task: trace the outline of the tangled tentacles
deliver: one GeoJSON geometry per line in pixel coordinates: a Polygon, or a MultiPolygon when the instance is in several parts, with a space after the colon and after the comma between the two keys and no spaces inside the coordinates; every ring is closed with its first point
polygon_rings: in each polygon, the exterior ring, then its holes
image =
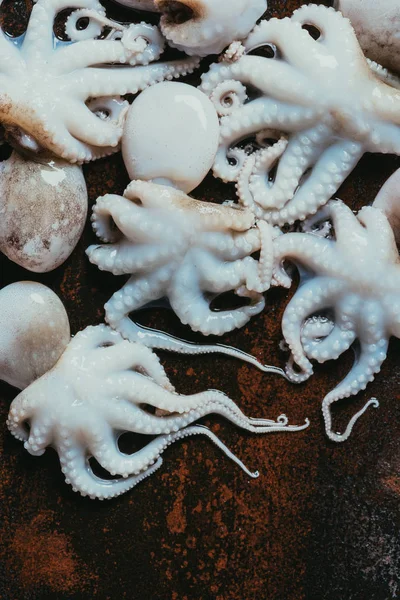
{"type": "Polygon", "coordinates": [[[305,219],[329,200],[365,152],[400,153],[400,91],[375,74],[364,57],[349,21],[333,9],[309,4],[294,12],[291,18],[265,20],[255,28],[244,43],[243,56],[234,62],[227,61],[216,64],[203,77],[200,89],[212,99],[221,117],[221,142],[214,166],[214,174],[226,181],[236,181],[240,202],[247,207],[253,207],[257,216],[279,225],[305,219]],[[249,156],[248,146],[239,147],[252,136],[256,137],[256,151],[249,156]],[[263,49],[268,55],[259,56],[263,49]]]}
{"type": "Polygon", "coordinates": [[[254,218],[251,212],[236,209],[232,206],[211,204],[197,201],[174,189],[146,182],[135,181],[130,184],[122,197],[111,195],[99,198],[93,212],[93,222],[96,233],[103,241],[114,242],[109,245],[91,246],[87,251],[90,261],[116,275],[133,274],[122,291],[118,291],[106,307],[108,323],[135,339],[135,324],[126,322],[127,315],[148,303],[166,296],[182,322],[206,335],[220,335],[244,325],[252,315],[259,313],[264,307],[262,291],[268,287],[272,273],[272,235],[270,225],[262,223],[259,229],[254,227],[254,218]],[[209,306],[213,297],[231,290],[252,300],[250,304],[232,311],[213,312],[209,306]],[[249,255],[262,249],[262,255],[259,262],[249,255]],[[117,225],[118,233],[109,229],[110,219],[117,225]]]}
{"type": "Polygon", "coordinates": [[[400,337],[400,262],[393,231],[386,216],[376,207],[365,207],[356,215],[340,201],[330,201],[325,210],[325,215],[329,215],[334,228],[334,238],[323,238],[310,233],[288,233],[276,239],[274,243],[276,266],[274,276],[276,283],[290,288],[291,281],[283,267],[283,260],[289,260],[306,269],[308,274],[285,310],[283,321],[283,334],[292,355],[286,371],[290,379],[299,382],[309,378],[313,371],[311,359],[322,363],[328,360],[336,359],[357,341],[359,345],[354,366],[342,382],[324,398],[322,407],[326,431],[330,439],[341,443],[348,438],[356,421],[370,404],[378,405],[374,398],[352,418],[344,433],[340,434],[332,432],[331,404],[338,400],[353,395],[366,388],[380,370],[386,356],[390,336],[400,337]],[[320,317],[328,310],[333,311],[333,319],[320,317]],[[300,373],[294,369],[294,363],[299,367],[300,373]]]}
{"type": "Polygon", "coordinates": [[[158,28],[144,24],[125,26],[107,19],[103,8],[97,0],[39,0],[34,4],[26,33],[17,43],[0,29],[0,120],[12,142],[32,152],[49,151],[71,162],[83,163],[118,151],[124,119],[128,104],[119,97],[128,93],[136,93],[154,83],[182,75],[194,69],[199,62],[195,59],[153,64],[149,64],[158,59],[163,50],[164,43],[158,28]],[[63,42],[55,38],[53,30],[55,17],[66,8],[76,9],[67,20],[66,31],[69,41],[63,42]],[[80,24],[83,20],[87,26],[83,29],[80,24]]]}
{"type": "Polygon", "coordinates": [[[87,249],[89,260],[100,268],[116,275],[127,274],[132,276],[122,289],[115,294],[105,306],[107,322],[127,339],[144,342],[151,347],[192,354],[211,352],[223,353],[248,361],[265,371],[283,374],[280,369],[263,366],[254,358],[240,351],[220,345],[201,346],[184,342],[161,332],[153,332],[136,324],[129,318],[129,314],[165,296],[181,322],[206,335],[222,335],[246,324],[252,316],[264,309],[265,302],[262,292],[270,287],[273,265],[272,243],[275,232],[269,224],[260,221],[255,227],[254,215],[249,211],[237,208],[231,203],[220,205],[198,201],[175,189],[149,182],[133,181],[122,196],[108,195],[98,199],[93,211],[93,227],[98,236],[107,245],[93,245],[87,249]],[[211,304],[215,297],[229,291],[249,300],[249,304],[230,310],[212,311],[211,304]],[[261,255],[256,259],[250,256],[258,251],[261,255]]]}
{"type": "Polygon", "coordinates": [[[109,499],[125,492],[150,475],[162,464],[161,455],[168,446],[185,437],[198,434],[205,435],[209,438],[252,477],[257,477],[259,473],[251,473],[224,445],[209,429],[191,425],[203,416],[220,414],[239,427],[255,433],[302,430],[308,426],[308,420],[303,426],[290,426],[286,417],[282,415],[275,421],[264,419],[250,419],[243,414],[234,402],[221,392],[211,391],[185,396],[176,394],[156,355],[144,346],[126,341],[108,327],[102,326],[90,327],[76,335],[52,370],[25,389],[12,403],[7,424],[14,436],[24,442],[26,449],[33,455],[41,455],[49,445],[53,445],[59,454],[61,466],[67,481],[77,491],[92,498],[109,499]],[[158,436],[132,455],[123,454],[118,447],[118,438],[126,431],[158,436]],[[91,456],[113,476],[120,475],[120,479],[105,480],[95,475],[89,461],[91,456]]]}

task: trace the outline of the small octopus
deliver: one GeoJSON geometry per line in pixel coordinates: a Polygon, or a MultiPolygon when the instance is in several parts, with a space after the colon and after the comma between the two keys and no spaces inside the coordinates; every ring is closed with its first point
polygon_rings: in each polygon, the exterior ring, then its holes
{"type": "Polygon", "coordinates": [[[143,23],[126,26],[107,19],[102,5],[96,0],[38,0],[33,7],[26,33],[19,38],[13,39],[0,29],[0,122],[5,129],[6,136],[13,144],[34,154],[48,151],[70,162],[83,163],[118,151],[128,104],[119,97],[128,93],[134,94],[157,82],[186,74],[198,65],[197,59],[189,59],[172,62],[149,64],[158,59],[164,48],[162,35],[157,28],[143,23]],[[63,9],[71,8],[72,3],[74,10],[67,20],[65,30],[68,41],[56,39],[53,31],[55,18],[63,9]]]}
{"type": "Polygon", "coordinates": [[[258,473],[251,473],[208,428],[193,423],[202,417],[212,414],[219,414],[241,428],[256,433],[303,430],[309,425],[308,419],[302,426],[289,426],[287,416],[281,415],[276,421],[265,419],[252,419],[245,416],[234,402],[222,393],[214,390],[185,396],[176,393],[157,357],[151,350],[142,345],[129,342],[105,325],[89,327],[75,336],[53,368],[20,393],[11,405],[8,421],[10,432],[25,444],[25,448],[33,455],[41,456],[49,445],[54,446],[59,455],[62,470],[73,489],[90,498],[108,499],[122,494],[156,471],[162,464],[161,455],[168,446],[181,439],[198,434],[207,436],[251,477],[258,477],[258,473]],[[119,436],[128,431],[155,437],[143,448],[130,455],[121,452],[118,445],[119,436]],[[108,480],[95,475],[90,460],[92,456],[113,477],[108,480]]]}
{"type": "Polygon", "coordinates": [[[187,324],[195,331],[199,331],[205,335],[222,335],[246,324],[251,317],[264,309],[265,302],[262,292],[270,286],[273,266],[272,242],[275,230],[265,222],[256,223],[253,214],[230,203],[220,205],[196,200],[173,188],[148,182],[133,181],[122,196],[108,195],[98,199],[93,211],[93,227],[99,238],[111,244],[90,246],[87,251],[90,261],[99,267],[116,275],[131,274],[129,281],[106,305],[106,321],[130,340],[143,340],[141,329],[129,319],[129,313],[165,296],[183,324],[187,324]],[[231,310],[213,311],[209,305],[215,297],[231,290],[248,300],[249,304],[231,310]],[[260,252],[258,260],[250,255],[260,252]]]}
{"type": "Polygon", "coordinates": [[[170,45],[190,55],[205,56],[222,52],[232,41],[245,39],[257,21],[267,9],[267,0],[230,0],[226,2],[219,0],[115,0],[134,9],[154,11],[161,12],[160,29],[170,45]]]}
{"type": "Polygon", "coordinates": [[[224,180],[237,182],[238,195],[243,206],[252,207],[258,217],[280,226],[303,220],[328,202],[365,152],[372,152],[400,154],[400,90],[396,89],[394,79],[376,65],[371,65],[364,56],[349,21],[338,12],[323,6],[307,5],[294,12],[291,18],[263,20],[244,42],[242,56],[232,61],[229,54],[222,62],[212,65],[209,72],[203,76],[200,89],[212,99],[221,117],[221,141],[214,165],[214,174],[224,180]]]}
{"type": "Polygon", "coordinates": [[[380,370],[386,357],[390,336],[400,337],[400,262],[394,234],[387,217],[381,210],[373,206],[361,208],[357,216],[342,201],[331,201],[323,212],[323,218],[329,217],[334,228],[329,238],[311,233],[287,233],[277,238],[274,243],[275,261],[274,282],[285,287],[290,287],[291,281],[284,268],[284,260],[293,261],[300,269],[304,276],[299,288],[285,310],[282,323],[283,335],[291,353],[291,359],[287,366],[287,375],[293,381],[298,383],[309,378],[313,374],[312,359],[322,363],[329,360],[335,360],[358,340],[359,346],[353,367],[343,381],[323,399],[322,408],[326,432],[330,439],[341,443],[348,438],[356,421],[370,404],[378,406],[376,399],[371,399],[362,410],[351,419],[344,433],[332,432],[331,404],[364,390],[380,370]],[[333,311],[333,318],[326,316],[326,311],[333,311]]]}

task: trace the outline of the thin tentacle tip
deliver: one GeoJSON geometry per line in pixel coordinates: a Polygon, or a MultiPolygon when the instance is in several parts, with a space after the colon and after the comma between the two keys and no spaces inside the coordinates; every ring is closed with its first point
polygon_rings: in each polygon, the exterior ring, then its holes
{"type": "Polygon", "coordinates": [[[256,479],[259,478],[260,474],[259,471],[254,471],[256,472],[249,472],[249,474],[252,479],[256,479]]]}
{"type": "Polygon", "coordinates": [[[287,425],[289,421],[288,417],[284,414],[281,414],[277,419],[277,423],[284,425],[287,425]]]}

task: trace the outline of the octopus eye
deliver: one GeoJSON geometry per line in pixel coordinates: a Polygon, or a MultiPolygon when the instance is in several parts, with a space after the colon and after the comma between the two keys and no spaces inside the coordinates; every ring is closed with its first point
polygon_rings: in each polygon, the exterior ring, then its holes
{"type": "Polygon", "coordinates": [[[82,31],[86,29],[89,25],[89,18],[87,17],[82,17],[78,19],[76,23],[76,28],[78,31],[82,31]]]}
{"type": "Polygon", "coordinates": [[[103,342],[98,345],[98,348],[107,348],[115,346],[115,344],[114,342],[106,341],[107,342],[103,342]]]}
{"type": "Polygon", "coordinates": [[[318,40],[321,36],[321,31],[315,26],[311,24],[302,24],[302,29],[307,31],[311,37],[315,40],[318,40]]]}
{"type": "Polygon", "coordinates": [[[278,48],[276,45],[268,43],[257,47],[251,50],[247,53],[249,55],[258,56],[269,59],[274,59],[280,57],[280,53],[278,48]]]}
{"type": "Polygon", "coordinates": [[[190,7],[177,0],[168,0],[159,3],[159,8],[166,18],[169,24],[181,25],[191,20],[196,16],[194,10],[190,7]]]}

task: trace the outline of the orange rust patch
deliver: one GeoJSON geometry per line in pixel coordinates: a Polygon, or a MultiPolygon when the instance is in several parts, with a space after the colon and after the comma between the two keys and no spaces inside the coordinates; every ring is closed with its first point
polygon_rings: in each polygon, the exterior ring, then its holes
{"type": "MultiPolygon", "coordinates": [[[[31,522],[18,525],[14,530],[14,534],[10,541],[10,553],[7,558],[8,569],[17,572],[20,584],[24,589],[47,586],[54,592],[63,593],[85,589],[87,581],[87,572],[83,573],[82,565],[76,556],[66,535],[54,530],[54,514],[50,511],[46,511],[33,518],[31,522]]],[[[92,581],[96,576],[92,574],[88,576],[92,581]]]]}

